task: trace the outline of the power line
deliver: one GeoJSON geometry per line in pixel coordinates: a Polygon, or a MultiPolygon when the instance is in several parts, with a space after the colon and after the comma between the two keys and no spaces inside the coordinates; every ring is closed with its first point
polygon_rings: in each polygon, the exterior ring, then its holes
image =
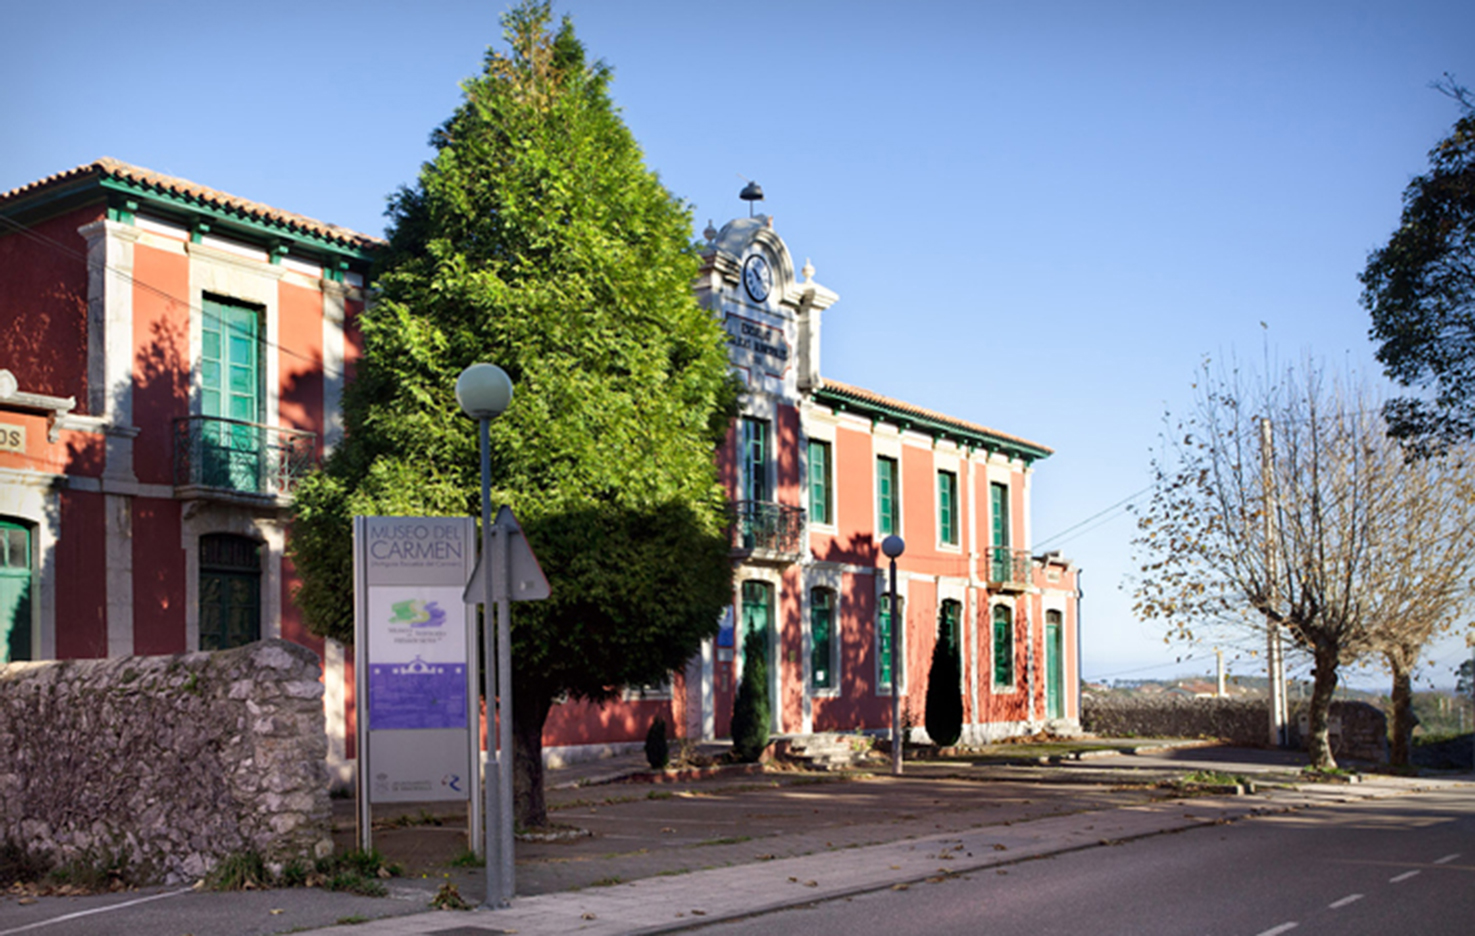
{"type": "MultiPolygon", "coordinates": [[[[238,326],[220,321],[222,327],[278,352],[300,360],[321,370],[325,377],[340,378],[345,377],[345,371],[329,369],[325,360],[319,360],[269,340],[263,335],[254,335],[238,326]]],[[[105,262],[101,267],[104,271],[162,298],[178,304],[202,316],[210,315],[203,307],[154,285],[105,262]]],[[[69,246],[8,217],[0,214],[0,220],[22,235],[42,245],[58,251],[88,264],[86,253],[69,246]]],[[[210,318],[219,321],[214,315],[210,318]]]]}

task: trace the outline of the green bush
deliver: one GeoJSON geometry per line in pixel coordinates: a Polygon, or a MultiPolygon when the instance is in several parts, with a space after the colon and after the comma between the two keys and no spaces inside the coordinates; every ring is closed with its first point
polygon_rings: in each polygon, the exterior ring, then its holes
{"type": "Polygon", "coordinates": [[[663,718],[657,716],[653,721],[646,735],[644,749],[649,766],[655,770],[663,770],[669,763],[669,746],[667,736],[667,726],[663,718]]]}
{"type": "Polygon", "coordinates": [[[950,640],[940,637],[935,644],[930,665],[926,697],[925,724],[928,735],[937,747],[948,747],[956,744],[961,736],[963,715],[960,665],[950,640]]]}
{"type": "Polygon", "coordinates": [[[740,762],[753,763],[759,760],[768,744],[771,707],[768,691],[767,660],[767,640],[765,631],[753,630],[747,633],[743,646],[744,671],[734,704],[731,727],[733,756],[740,762]]]}

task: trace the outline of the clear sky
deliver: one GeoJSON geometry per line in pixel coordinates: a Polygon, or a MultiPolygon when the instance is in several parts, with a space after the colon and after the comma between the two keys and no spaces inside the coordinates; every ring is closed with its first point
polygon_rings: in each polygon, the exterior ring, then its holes
{"type": "MultiPolygon", "coordinates": [[[[1298,2],[741,2],[559,0],[592,55],[614,66],[613,96],[666,186],[693,206],[696,230],[746,212],[737,195],[745,177],[761,182],[779,234],[842,299],[826,316],[823,370],[828,376],[1042,442],[1057,450],[1035,472],[1033,538],[1074,558],[1084,570],[1085,676],[1151,677],[1207,670],[1208,650],[1164,645],[1160,630],[1135,622],[1122,583],[1130,568],[1132,520],[1118,509],[1065,539],[1042,541],[1143,490],[1163,411],[1187,407],[1194,368],[1205,354],[1293,360],[1308,354],[1375,374],[1356,274],[1397,223],[1401,191],[1459,114],[1455,104],[1427,87],[1447,71],[1475,87],[1475,3],[1438,0],[1298,2]]],[[[106,155],[368,233],[382,233],[385,196],[415,178],[430,131],[450,114],[488,46],[499,43],[504,0],[262,4],[0,0],[6,50],[0,58],[0,191],[106,155]]],[[[1438,646],[1431,675],[1442,684],[1464,650],[1453,640],[1438,646]]]]}

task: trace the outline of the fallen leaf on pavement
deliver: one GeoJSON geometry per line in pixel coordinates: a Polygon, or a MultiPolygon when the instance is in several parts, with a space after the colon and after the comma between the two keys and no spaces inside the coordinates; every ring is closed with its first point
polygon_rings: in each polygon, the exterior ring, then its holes
{"type": "Polygon", "coordinates": [[[910,885],[902,883],[904,884],[897,884],[893,885],[891,889],[895,891],[904,891],[909,889],[910,885]]]}
{"type": "Polygon", "coordinates": [[[598,918],[595,913],[590,912],[586,912],[581,915],[582,920],[593,920],[598,918]]]}

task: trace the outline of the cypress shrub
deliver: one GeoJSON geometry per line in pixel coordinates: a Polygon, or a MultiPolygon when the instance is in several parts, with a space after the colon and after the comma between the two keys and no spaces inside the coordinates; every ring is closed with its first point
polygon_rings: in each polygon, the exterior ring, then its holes
{"type": "Polygon", "coordinates": [[[644,748],[649,766],[655,770],[665,769],[669,763],[669,748],[667,736],[667,726],[663,718],[657,716],[653,721],[646,735],[644,748]]]}
{"type": "Polygon", "coordinates": [[[754,629],[746,635],[743,646],[744,672],[734,703],[731,727],[734,757],[740,762],[753,763],[759,760],[768,744],[771,707],[768,691],[766,633],[754,629]]]}
{"type": "Polygon", "coordinates": [[[925,725],[928,735],[937,747],[947,747],[956,744],[961,736],[963,715],[963,707],[960,689],[961,675],[959,662],[951,641],[940,636],[935,644],[930,665],[926,698],[925,725]]]}

